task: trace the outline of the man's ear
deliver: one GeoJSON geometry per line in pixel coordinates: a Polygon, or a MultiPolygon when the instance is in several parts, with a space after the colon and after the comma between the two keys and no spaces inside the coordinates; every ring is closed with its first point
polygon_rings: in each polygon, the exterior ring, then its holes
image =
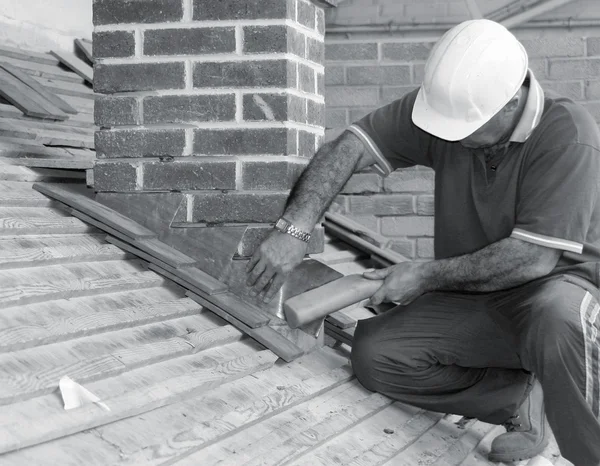
{"type": "Polygon", "coordinates": [[[521,88],[512,99],[508,102],[504,108],[504,109],[506,113],[510,113],[514,112],[518,109],[521,97],[522,97],[522,95],[521,88]]]}

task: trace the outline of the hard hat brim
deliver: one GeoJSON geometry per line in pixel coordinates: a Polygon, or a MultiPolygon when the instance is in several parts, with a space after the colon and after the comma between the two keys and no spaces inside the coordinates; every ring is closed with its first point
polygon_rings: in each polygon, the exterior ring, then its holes
{"type": "Polygon", "coordinates": [[[455,118],[449,117],[441,114],[429,106],[424,97],[424,92],[422,86],[417,95],[412,114],[412,120],[415,125],[424,131],[446,141],[455,142],[466,138],[483,126],[488,120],[477,120],[470,122],[460,121],[455,118]]]}

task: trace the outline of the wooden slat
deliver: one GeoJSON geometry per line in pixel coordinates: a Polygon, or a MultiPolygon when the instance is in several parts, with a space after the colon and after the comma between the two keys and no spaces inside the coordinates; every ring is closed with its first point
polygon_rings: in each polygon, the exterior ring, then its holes
{"type": "Polygon", "coordinates": [[[342,310],[335,312],[326,317],[326,320],[330,323],[341,329],[346,329],[354,327],[356,324],[356,319],[349,316],[342,310]]]}
{"type": "Polygon", "coordinates": [[[290,362],[303,355],[303,351],[272,328],[266,325],[258,328],[252,328],[232,316],[227,312],[197,294],[188,291],[186,295],[213,312],[261,344],[267,347],[286,362],[290,362]]]}
{"type": "Polygon", "coordinates": [[[69,117],[59,109],[55,107],[43,99],[37,97],[37,94],[29,87],[4,69],[0,69],[0,96],[2,96],[25,114],[32,117],[43,118],[58,120],[65,120],[69,117]]]}
{"type": "Polygon", "coordinates": [[[8,239],[0,240],[0,269],[20,268],[51,265],[89,261],[96,261],[126,259],[128,255],[116,247],[106,243],[101,238],[92,235],[70,236],[35,237],[8,239]]]}
{"type": "Polygon", "coordinates": [[[83,84],[86,82],[83,78],[70,71],[61,69],[59,66],[43,64],[26,60],[16,59],[3,56],[2,61],[10,63],[29,75],[64,82],[62,83],[83,84]]]}
{"type": "Polygon", "coordinates": [[[50,53],[55,57],[63,64],[72,70],[91,84],[93,84],[93,71],[92,67],[74,55],[74,54],[63,51],[52,50],[50,53]]]}
{"type": "Polygon", "coordinates": [[[253,309],[249,306],[246,306],[235,297],[227,293],[223,293],[218,295],[208,296],[195,283],[203,283],[196,281],[192,282],[187,280],[183,277],[181,272],[187,271],[189,269],[173,269],[170,271],[163,269],[155,264],[150,264],[150,269],[180,285],[194,294],[203,295],[203,299],[227,313],[237,320],[250,328],[255,329],[267,325],[270,320],[270,316],[257,309],[253,309]]]}
{"type": "Polygon", "coordinates": [[[21,166],[43,168],[77,169],[88,169],[94,167],[94,159],[66,159],[68,158],[60,159],[46,156],[33,158],[27,157],[11,158],[7,157],[3,157],[0,151],[0,164],[9,164],[21,166]]]}
{"type": "MultiPolygon", "coordinates": [[[[93,139],[95,131],[95,127],[81,127],[65,125],[65,122],[54,122],[43,120],[29,118],[24,116],[16,108],[11,115],[6,115],[0,120],[3,124],[12,126],[26,131],[34,130],[36,133],[39,129],[44,132],[48,131],[53,133],[58,132],[65,137],[77,137],[81,136],[93,139]]],[[[6,106],[0,106],[3,112],[6,106]]]]}
{"type": "MultiPolygon", "coordinates": [[[[8,63],[0,61],[0,66],[6,71],[22,82],[47,101],[55,108],[59,110],[58,115],[64,112],[71,114],[77,114],[77,110],[70,105],[65,101],[48,90],[32,77],[23,72],[14,66],[8,63]]],[[[56,118],[59,119],[66,119],[64,118],[56,118]]]]}
{"type": "Polygon", "coordinates": [[[34,51],[21,49],[10,47],[6,45],[0,45],[0,56],[4,57],[8,57],[25,61],[34,62],[49,65],[57,66],[60,62],[55,58],[47,54],[34,51]]]}
{"type": "MultiPolygon", "coordinates": [[[[139,240],[132,240],[130,244],[113,237],[108,236],[107,241],[119,247],[131,247],[143,253],[148,257],[157,259],[167,265],[176,268],[193,266],[197,261],[169,246],[155,238],[139,240]]],[[[153,260],[141,257],[151,262],[153,260]]]]}
{"type": "Polygon", "coordinates": [[[353,338],[353,334],[352,329],[341,329],[327,321],[325,321],[325,333],[342,343],[352,346],[353,338]]]}
{"type": "MultiPolygon", "coordinates": [[[[269,351],[262,351],[255,354],[224,363],[211,368],[191,371],[186,374],[108,399],[103,400],[112,410],[106,411],[93,404],[83,406],[73,411],[66,411],[56,404],[32,412],[28,411],[31,427],[25,430],[18,428],[23,421],[23,417],[8,417],[0,420],[0,454],[45,442],[143,413],[177,401],[195,396],[215,387],[272,366],[277,358],[269,351]]],[[[128,377],[128,373],[119,377],[128,377]]]]}
{"type": "Polygon", "coordinates": [[[126,349],[118,350],[113,353],[94,358],[54,367],[46,368],[40,371],[29,371],[18,376],[0,374],[0,405],[4,405],[51,393],[56,390],[57,382],[62,376],[67,375],[82,384],[118,375],[133,369],[186,355],[193,354],[218,346],[229,344],[241,339],[243,334],[231,326],[223,326],[204,331],[191,333],[181,337],[177,337],[126,349]]]}
{"type": "Polygon", "coordinates": [[[201,306],[189,298],[181,298],[180,292],[167,287],[123,291],[107,294],[56,300],[4,309],[0,314],[0,352],[15,351],[94,335],[106,332],[121,330],[203,313],[201,306]]]}
{"type": "Polygon", "coordinates": [[[217,441],[221,442],[239,433],[244,437],[243,429],[247,430],[259,423],[267,422],[275,416],[285,411],[312,400],[352,380],[353,376],[348,366],[320,375],[298,384],[272,391],[249,406],[239,410],[235,410],[213,420],[209,423],[201,424],[186,436],[183,432],[178,436],[186,438],[186,445],[176,445],[180,448],[172,448],[168,451],[163,451],[160,459],[161,463],[169,460],[168,464],[192,465],[217,463],[218,459],[209,454],[206,450],[217,441]]]}
{"type": "Polygon", "coordinates": [[[75,39],[75,43],[81,52],[86,56],[90,63],[94,63],[92,44],[89,42],[85,41],[81,39],[75,39]]]}
{"type": "Polygon", "coordinates": [[[0,164],[0,180],[5,181],[26,182],[67,182],[72,183],[85,182],[85,173],[81,171],[71,170],[59,170],[39,168],[32,168],[14,165],[0,164]]]}
{"type": "Polygon", "coordinates": [[[55,185],[36,183],[32,187],[42,193],[90,216],[98,221],[103,223],[129,237],[133,239],[157,238],[157,234],[113,210],[105,206],[74,190],[55,185]]]}
{"type": "MultiPolygon", "coordinates": [[[[52,129],[73,127],[86,129],[93,132],[94,125],[93,116],[85,113],[79,113],[76,115],[72,115],[69,119],[60,121],[47,122],[47,127],[52,129]]],[[[0,104],[0,117],[10,119],[40,122],[40,119],[23,114],[19,109],[11,105],[4,104],[0,104]]]]}
{"type": "MultiPolygon", "coordinates": [[[[17,206],[24,207],[24,206],[37,207],[53,206],[57,205],[56,201],[51,200],[31,188],[32,184],[27,182],[5,181],[0,181],[0,206],[3,207],[17,206]]],[[[4,166],[0,166],[0,173],[4,168],[4,166]]]]}
{"type": "Polygon", "coordinates": [[[81,82],[79,83],[68,82],[36,76],[36,79],[50,91],[66,98],[71,97],[88,100],[92,104],[95,98],[93,91],[81,82]]]}
{"type": "Polygon", "coordinates": [[[65,146],[79,148],[85,148],[94,149],[94,143],[93,139],[82,135],[70,135],[60,130],[50,131],[41,129],[27,128],[22,125],[18,126],[8,123],[4,120],[0,120],[0,139],[10,138],[9,141],[21,139],[20,144],[34,144],[40,146],[65,146]]]}

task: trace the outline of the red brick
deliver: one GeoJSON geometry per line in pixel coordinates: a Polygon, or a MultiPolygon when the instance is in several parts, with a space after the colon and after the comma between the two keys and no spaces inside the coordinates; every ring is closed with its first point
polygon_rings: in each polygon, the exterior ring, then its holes
{"type": "Polygon", "coordinates": [[[326,108],[325,112],[326,128],[344,127],[348,125],[348,117],[346,109],[334,109],[326,108]]]}
{"type": "Polygon", "coordinates": [[[162,162],[147,162],[143,164],[143,190],[164,191],[208,190],[215,189],[223,190],[236,188],[236,162],[232,160],[220,160],[216,161],[186,157],[186,161],[162,162]]]}
{"type": "Polygon", "coordinates": [[[317,15],[316,20],[316,28],[318,33],[324,36],[326,27],[325,26],[325,12],[323,8],[317,8],[316,11],[317,15]]]}
{"type": "Polygon", "coordinates": [[[584,93],[584,87],[582,81],[567,82],[562,82],[559,81],[555,82],[541,82],[542,86],[545,91],[550,91],[554,92],[559,95],[575,100],[582,100],[584,93]]]}
{"type": "Polygon", "coordinates": [[[366,43],[354,43],[350,44],[338,43],[328,44],[325,50],[325,56],[326,60],[339,61],[378,60],[378,44],[373,42],[368,42],[366,43]]]}
{"type": "MultiPolygon", "coordinates": [[[[404,13],[405,17],[411,21],[420,22],[425,20],[428,21],[444,20],[448,12],[446,3],[435,3],[419,2],[421,3],[407,4],[404,13]]],[[[385,9],[384,14],[385,16],[385,9]]]]}
{"type": "Polygon", "coordinates": [[[315,11],[317,7],[309,1],[299,0],[297,2],[297,14],[298,12],[297,20],[300,24],[310,29],[315,29],[316,25],[315,11]]]}
{"type": "Polygon", "coordinates": [[[241,187],[238,189],[249,191],[281,191],[291,189],[293,182],[290,175],[290,164],[285,161],[270,160],[258,161],[242,161],[241,176],[241,187]]]}
{"type": "Polygon", "coordinates": [[[381,234],[388,236],[408,236],[415,237],[426,236],[433,237],[434,231],[434,221],[433,217],[400,216],[402,217],[383,217],[381,220],[381,234]]]}
{"type": "Polygon", "coordinates": [[[410,239],[405,239],[403,240],[395,240],[390,242],[389,247],[392,250],[402,255],[408,259],[412,259],[415,258],[415,241],[410,239]]]}
{"type": "Polygon", "coordinates": [[[284,25],[273,25],[269,26],[250,26],[244,27],[244,39],[243,52],[247,54],[256,53],[283,53],[288,52],[303,58],[306,57],[305,36],[295,29],[284,25]]]}
{"type": "Polygon", "coordinates": [[[95,144],[96,152],[98,157],[147,157],[170,156],[178,156],[182,155],[185,144],[185,133],[183,129],[163,130],[146,130],[128,129],[126,130],[103,130],[95,132],[95,144]]]}
{"type": "Polygon", "coordinates": [[[418,196],[417,203],[417,212],[419,215],[430,216],[434,215],[434,195],[422,195],[418,196]]]}
{"type": "Polygon", "coordinates": [[[180,21],[183,17],[183,4],[182,0],[93,0],[93,21],[94,25],[129,23],[150,23],[180,21]]]}
{"type": "Polygon", "coordinates": [[[295,15],[295,2],[288,0],[222,0],[216,1],[194,0],[193,7],[193,20],[230,20],[253,19],[293,19],[295,15]]]}
{"type": "Polygon", "coordinates": [[[424,79],[425,69],[425,63],[413,63],[413,83],[419,86],[421,85],[424,79]]]}
{"type": "Polygon", "coordinates": [[[384,191],[389,192],[432,192],[434,188],[434,174],[432,170],[413,171],[401,170],[397,170],[384,179],[384,191]]]}
{"type": "Polygon", "coordinates": [[[377,193],[381,191],[382,181],[382,177],[374,173],[356,173],[351,177],[343,188],[341,193],[350,194],[360,194],[377,193]]]}
{"type": "Polygon", "coordinates": [[[597,78],[600,74],[600,59],[588,58],[590,59],[553,59],[549,60],[549,77],[552,79],[568,79],[570,80],[580,78],[597,78]]]}
{"type": "Polygon", "coordinates": [[[590,56],[600,56],[600,37],[591,37],[587,38],[587,55],[590,56]]]}
{"type": "Polygon", "coordinates": [[[562,33],[560,36],[552,37],[541,37],[534,39],[526,39],[521,41],[527,51],[530,58],[563,57],[576,57],[585,55],[585,43],[583,38],[579,37],[566,37],[562,33]]]}
{"type": "Polygon", "coordinates": [[[240,62],[208,62],[195,64],[193,74],[194,87],[199,88],[228,87],[295,87],[296,70],[294,64],[285,59],[277,60],[244,61],[240,62]]]}
{"type": "Polygon", "coordinates": [[[311,125],[320,126],[325,126],[325,104],[308,99],[307,102],[307,123],[311,125]]]}
{"type": "Polygon", "coordinates": [[[95,124],[101,127],[110,127],[122,125],[139,125],[141,122],[139,116],[138,102],[136,98],[132,97],[125,97],[105,96],[99,95],[95,97],[94,106],[94,116],[95,124]]]}
{"type": "Polygon", "coordinates": [[[352,66],[347,68],[347,84],[360,85],[380,84],[397,85],[409,84],[411,81],[411,71],[410,66],[406,65],[388,66],[380,65],[382,66],[352,66]]]}
{"type": "MultiPolygon", "coordinates": [[[[261,225],[249,225],[246,230],[238,246],[237,253],[239,256],[246,257],[250,257],[266,237],[268,235],[273,232],[273,224],[265,224],[261,225]]],[[[324,228],[319,225],[313,231],[308,246],[307,254],[317,254],[323,251],[324,245],[324,228]]]]}
{"type": "Polygon", "coordinates": [[[247,192],[238,191],[225,193],[193,193],[192,221],[196,223],[207,223],[211,224],[226,223],[267,223],[274,222],[282,215],[288,195],[288,192],[247,192]]]}
{"type": "Polygon", "coordinates": [[[136,183],[137,179],[136,166],[126,162],[116,162],[104,163],[100,161],[95,164],[93,171],[94,179],[94,190],[98,192],[128,192],[136,190],[136,183]]]}
{"type": "Polygon", "coordinates": [[[435,257],[434,246],[434,239],[426,238],[418,238],[417,241],[417,257],[422,258],[432,259],[435,257]]]}
{"type": "Polygon", "coordinates": [[[347,217],[357,222],[367,228],[375,232],[378,232],[378,218],[373,215],[356,215],[349,213],[347,217]]]}
{"type": "Polygon", "coordinates": [[[317,95],[322,96],[326,95],[325,94],[325,77],[324,73],[321,73],[317,72],[317,95]]]}
{"type": "Polygon", "coordinates": [[[143,103],[143,115],[145,124],[175,123],[204,121],[229,121],[235,119],[236,107],[235,98],[234,94],[215,95],[186,95],[152,96],[144,98],[143,103]]]}
{"type": "Polygon", "coordinates": [[[529,59],[529,67],[535,76],[539,80],[548,78],[548,60],[544,58],[537,59],[529,59]]]}
{"type": "Polygon", "coordinates": [[[341,66],[327,65],[325,69],[325,85],[340,85],[346,83],[345,74],[345,67],[341,66]]]}
{"type": "Polygon", "coordinates": [[[334,107],[363,107],[367,106],[371,107],[377,103],[379,99],[379,89],[376,87],[356,87],[334,86],[330,86],[326,88],[326,94],[325,98],[327,106],[334,107]]]}
{"type": "Polygon", "coordinates": [[[350,121],[351,122],[355,122],[363,118],[371,113],[375,110],[375,107],[370,107],[368,108],[364,108],[350,109],[349,115],[350,121]]]}
{"type": "Polygon", "coordinates": [[[293,95],[257,93],[255,94],[245,94],[243,98],[243,119],[249,121],[293,121],[305,123],[307,119],[306,108],[306,99],[293,95]]]}
{"type": "Polygon", "coordinates": [[[298,149],[298,156],[303,157],[312,158],[315,153],[315,140],[316,134],[309,132],[299,130],[298,149]]]}
{"type": "Polygon", "coordinates": [[[125,57],[132,57],[135,53],[135,42],[134,33],[131,31],[109,31],[105,32],[93,32],[93,54],[94,58],[125,57]]]}
{"type": "Polygon", "coordinates": [[[586,84],[585,97],[590,100],[599,100],[600,98],[600,81],[588,81],[586,84]]]}
{"type": "Polygon", "coordinates": [[[384,60],[390,60],[406,62],[418,61],[422,61],[427,59],[435,42],[424,42],[422,43],[386,43],[382,44],[382,56],[384,60]]]}
{"type": "Polygon", "coordinates": [[[234,52],[236,47],[235,36],[235,29],[232,27],[222,27],[218,28],[196,28],[174,29],[164,29],[148,30],[144,31],[143,51],[144,55],[154,56],[159,55],[189,55],[234,52]]]}
{"type": "Polygon", "coordinates": [[[306,65],[302,64],[298,64],[299,70],[298,76],[299,80],[298,85],[299,89],[305,92],[314,94],[316,91],[316,78],[314,69],[306,65]]]}
{"type": "Polygon", "coordinates": [[[311,61],[319,64],[323,64],[325,60],[325,42],[309,37],[307,39],[307,51],[306,58],[311,61]]]}
{"type": "Polygon", "coordinates": [[[295,138],[295,132],[285,128],[247,129],[197,129],[194,133],[194,153],[200,155],[284,155],[293,154],[288,141],[295,138]]]}
{"type": "Polygon", "coordinates": [[[183,62],[174,62],[172,63],[147,63],[125,64],[96,64],[94,71],[94,91],[100,93],[110,93],[134,91],[169,89],[182,89],[185,87],[184,76],[184,66],[183,62]]]}

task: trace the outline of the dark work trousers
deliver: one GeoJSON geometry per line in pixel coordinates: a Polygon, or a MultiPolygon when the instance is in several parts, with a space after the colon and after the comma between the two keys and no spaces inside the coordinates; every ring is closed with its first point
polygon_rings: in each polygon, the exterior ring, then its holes
{"type": "Polygon", "coordinates": [[[576,466],[596,466],[600,464],[600,320],[597,288],[579,277],[562,275],[543,278],[509,290],[486,293],[435,292],[423,295],[408,306],[399,306],[379,316],[359,322],[355,332],[352,353],[353,368],[358,379],[365,387],[406,403],[429,410],[472,417],[494,424],[502,424],[515,413],[528,394],[534,375],[540,381],[544,391],[546,415],[556,437],[562,455],[576,466]]]}

